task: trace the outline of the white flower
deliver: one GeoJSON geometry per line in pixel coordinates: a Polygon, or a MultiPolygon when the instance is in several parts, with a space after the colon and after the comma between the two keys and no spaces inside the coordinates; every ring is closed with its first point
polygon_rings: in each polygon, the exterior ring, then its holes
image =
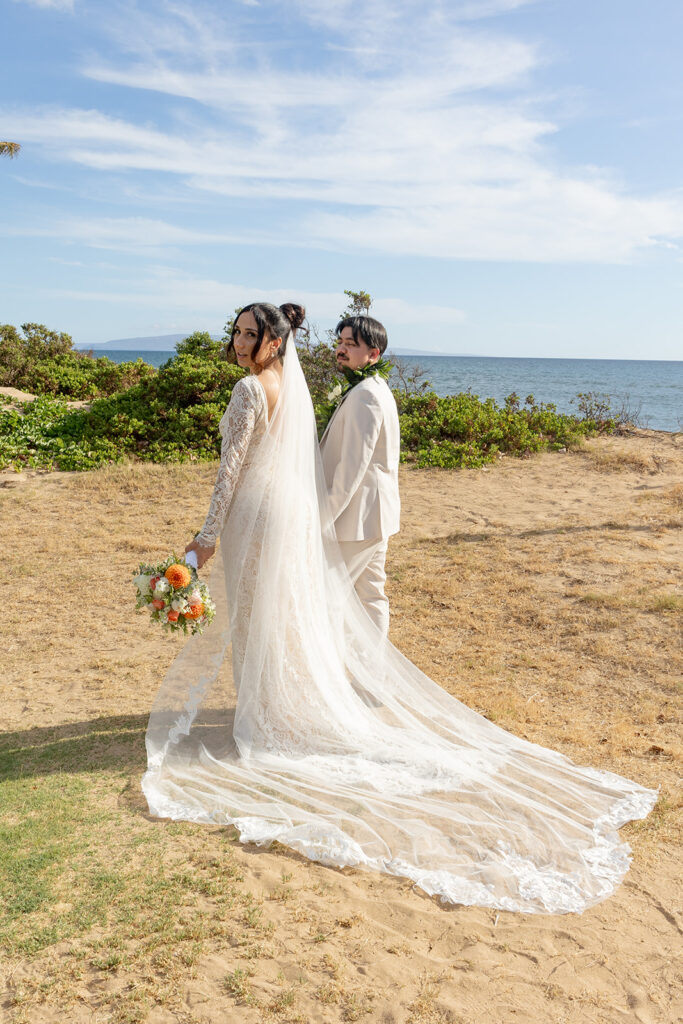
{"type": "Polygon", "coordinates": [[[170,585],[168,581],[163,577],[158,579],[154,591],[155,595],[162,595],[166,593],[170,590],[170,585]]]}
{"type": "Polygon", "coordinates": [[[187,600],[183,597],[175,597],[171,602],[171,608],[176,611],[183,613],[187,610],[189,606],[187,600]]]}
{"type": "Polygon", "coordinates": [[[327,395],[328,401],[335,401],[340,398],[342,393],[342,389],[341,384],[337,384],[327,395]]]}
{"type": "Polygon", "coordinates": [[[134,583],[138,590],[141,596],[145,596],[151,592],[150,587],[150,582],[151,576],[144,574],[140,574],[134,578],[134,583]]]}
{"type": "Polygon", "coordinates": [[[202,602],[202,595],[198,589],[196,589],[188,596],[187,600],[190,605],[197,604],[202,602]]]}

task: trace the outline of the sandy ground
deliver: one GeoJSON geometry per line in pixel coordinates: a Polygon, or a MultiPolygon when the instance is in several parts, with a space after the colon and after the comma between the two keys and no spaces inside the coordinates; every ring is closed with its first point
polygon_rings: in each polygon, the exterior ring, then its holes
{"type": "MultiPolygon", "coordinates": [[[[681,685],[681,514],[683,507],[683,436],[639,430],[625,436],[592,441],[584,450],[501,462],[487,471],[454,472],[402,470],[403,529],[390,545],[388,567],[393,641],[419,666],[457,696],[510,730],[597,767],[608,768],[661,790],[662,802],[650,819],[622,830],[634,850],[632,869],[615,896],[580,916],[516,915],[462,907],[444,908],[399,879],[323,868],[281,849],[266,851],[235,845],[234,856],[252,890],[263,895],[274,936],[249,959],[251,991],[261,1008],[225,991],[225,974],[241,964],[236,941],[219,943],[188,974],[173,1005],[158,1005],[144,1018],[148,1023],[371,1020],[388,1024],[511,1022],[671,1024],[683,1015],[680,961],[683,918],[680,847],[681,685]],[[297,991],[292,1011],[262,1009],[284,979],[297,991]],[[285,871],[293,899],[276,898],[285,871]]],[[[141,466],[78,474],[0,474],[0,541],[12,558],[10,611],[2,618],[4,727],[30,735],[57,728],[65,736],[85,731],[110,716],[126,714],[141,732],[161,675],[178,645],[131,614],[130,572],[138,561],[179,549],[202,521],[215,468],[141,466]],[[47,565],[54,588],[70,586],[74,614],[62,614],[59,594],[35,597],[47,565]],[[32,603],[36,606],[20,625],[12,617],[32,603]]],[[[93,971],[82,981],[73,1006],[37,1005],[32,1021],[105,1021],[99,996],[113,980],[93,971]]],[[[146,817],[136,767],[121,790],[121,804],[151,832],[168,826],[146,817]]],[[[40,957],[12,964],[12,980],[40,977],[46,961],[40,957]]],[[[189,857],[197,832],[184,839],[189,857]]],[[[207,896],[206,915],[220,913],[207,896]]]]}
{"type": "Polygon", "coordinates": [[[0,387],[0,395],[18,403],[35,400],[36,395],[22,391],[18,389],[10,387],[0,387]]]}
{"type": "MultiPolygon", "coordinates": [[[[27,402],[35,400],[36,395],[11,387],[0,387],[0,396],[10,400],[14,406],[20,407],[21,403],[27,402]]],[[[70,409],[79,409],[89,407],[91,401],[83,400],[71,400],[66,403],[70,409]]]]}

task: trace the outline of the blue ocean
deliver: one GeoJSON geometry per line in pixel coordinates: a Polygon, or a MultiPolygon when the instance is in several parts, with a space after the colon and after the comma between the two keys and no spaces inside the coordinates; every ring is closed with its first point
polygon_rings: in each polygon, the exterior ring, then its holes
{"type": "MultiPolygon", "coordinates": [[[[576,412],[576,397],[579,393],[596,392],[609,395],[615,412],[625,406],[639,425],[661,430],[676,431],[683,429],[683,361],[586,360],[576,359],[510,358],[466,356],[400,356],[401,361],[409,367],[419,366],[425,373],[422,379],[429,381],[432,390],[441,396],[469,390],[483,398],[492,397],[499,402],[514,391],[522,401],[530,394],[539,402],[555,404],[560,412],[576,412]]],[[[117,362],[140,358],[157,367],[175,355],[173,351],[133,351],[96,349],[95,354],[102,354],[117,362]]]]}

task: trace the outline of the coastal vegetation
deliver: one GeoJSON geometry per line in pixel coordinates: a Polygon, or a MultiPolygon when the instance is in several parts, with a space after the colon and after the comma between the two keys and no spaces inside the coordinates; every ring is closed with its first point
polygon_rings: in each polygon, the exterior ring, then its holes
{"type": "Polygon", "coordinates": [[[502,406],[490,398],[483,400],[468,391],[455,395],[439,397],[432,393],[421,395],[396,395],[400,411],[402,454],[403,461],[415,461],[419,467],[436,466],[443,468],[475,468],[496,460],[501,454],[523,456],[539,451],[564,449],[578,444],[586,437],[613,428],[613,420],[600,421],[559,413],[553,404],[538,404],[530,394],[522,404],[515,392],[508,396],[502,406]]]}
{"type": "MultiPolygon", "coordinates": [[[[157,370],[140,359],[122,363],[75,350],[70,336],[38,324],[0,325],[0,387],[28,392],[35,397],[24,401],[20,396],[0,395],[0,469],[88,470],[105,464],[132,460],[159,463],[198,462],[216,459],[220,452],[219,422],[236,383],[245,371],[226,360],[226,344],[233,322],[229,318],[222,341],[205,332],[195,332],[176,345],[176,354],[157,370]]],[[[523,402],[513,393],[502,403],[467,392],[441,398],[430,391],[421,371],[400,366],[395,382],[402,434],[402,460],[423,467],[479,467],[504,455],[522,456],[545,450],[557,450],[580,444],[585,437],[611,430],[615,424],[604,402],[596,405],[583,396],[578,415],[560,414],[553,404],[537,403],[531,394],[523,402]]],[[[324,415],[329,393],[336,381],[333,339],[309,327],[298,340],[299,354],[319,421],[324,415]]],[[[371,298],[364,292],[350,292],[348,312],[360,305],[366,312],[371,298]]]]}
{"type": "Polygon", "coordinates": [[[141,359],[129,362],[117,363],[106,357],[93,357],[92,353],[75,350],[70,334],[51,330],[42,324],[26,323],[20,329],[8,324],[0,325],[0,387],[11,387],[40,395],[53,395],[75,400],[91,399],[123,391],[144,378],[154,374],[155,370],[141,359]]]}

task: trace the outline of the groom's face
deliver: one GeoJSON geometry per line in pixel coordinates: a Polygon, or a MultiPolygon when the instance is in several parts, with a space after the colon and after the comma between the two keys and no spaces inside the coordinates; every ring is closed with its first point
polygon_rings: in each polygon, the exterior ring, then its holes
{"type": "Polygon", "coordinates": [[[370,364],[377,362],[380,353],[378,348],[369,348],[360,337],[356,340],[350,327],[344,327],[337,340],[336,357],[338,366],[353,369],[361,369],[370,364]]]}

